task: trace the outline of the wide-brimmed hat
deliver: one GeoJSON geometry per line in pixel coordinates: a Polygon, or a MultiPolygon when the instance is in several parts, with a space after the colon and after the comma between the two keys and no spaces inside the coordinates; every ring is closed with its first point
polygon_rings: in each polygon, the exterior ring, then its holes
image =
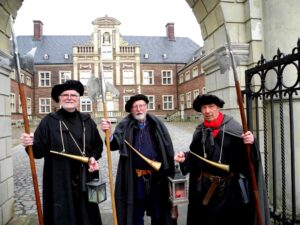
{"type": "Polygon", "coordinates": [[[62,84],[58,84],[53,87],[51,93],[51,97],[52,97],[54,101],[59,102],[59,95],[63,92],[67,90],[73,90],[77,91],[80,96],[82,96],[84,92],[84,88],[81,82],[77,80],[67,80],[66,82],[62,84]]]}
{"type": "Polygon", "coordinates": [[[125,107],[126,112],[130,112],[133,104],[136,101],[141,100],[145,101],[148,105],[149,101],[148,97],[142,94],[136,94],[138,95],[131,96],[129,100],[126,102],[125,107]]]}
{"type": "Polygon", "coordinates": [[[216,104],[218,107],[223,108],[223,106],[225,103],[223,100],[214,95],[206,94],[202,95],[198,95],[195,99],[193,103],[193,109],[198,112],[201,112],[201,108],[203,105],[212,104],[216,104]]]}

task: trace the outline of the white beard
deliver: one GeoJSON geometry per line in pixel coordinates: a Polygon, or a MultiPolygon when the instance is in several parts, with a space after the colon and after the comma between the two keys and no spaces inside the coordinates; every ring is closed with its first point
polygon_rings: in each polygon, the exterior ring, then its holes
{"type": "Polygon", "coordinates": [[[140,122],[144,122],[146,117],[146,114],[144,113],[142,113],[140,114],[132,116],[135,117],[133,118],[140,122]]]}

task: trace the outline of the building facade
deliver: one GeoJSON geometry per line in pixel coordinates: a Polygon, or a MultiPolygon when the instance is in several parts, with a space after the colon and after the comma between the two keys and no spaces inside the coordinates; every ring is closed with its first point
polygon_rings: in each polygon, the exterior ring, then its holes
{"type": "MultiPolygon", "coordinates": [[[[81,98],[80,111],[90,113],[95,117],[103,117],[102,93],[97,92],[98,83],[91,80],[103,79],[108,84],[105,93],[106,104],[109,117],[116,119],[123,117],[125,113],[124,105],[131,95],[141,93],[147,95],[149,99],[149,112],[164,117],[174,115],[183,109],[190,114],[191,102],[196,95],[202,92],[204,84],[204,74],[199,60],[203,53],[202,48],[190,39],[185,37],[175,37],[174,23],[167,23],[166,28],[166,36],[121,36],[119,29],[121,24],[117,19],[106,16],[95,19],[92,23],[93,27],[92,35],[86,36],[51,36],[43,35],[43,22],[34,20],[34,36],[17,36],[18,43],[21,55],[25,55],[35,47],[34,64],[34,71],[23,69],[22,78],[27,90],[27,107],[30,118],[38,120],[50,112],[58,109],[59,105],[51,99],[51,90],[54,85],[62,83],[69,79],[81,80],[85,87],[85,93],[81,98]],[[184,79],[181,78],[184,72],[184,79]]],[[[18,124],[22,113],[19,109],[19,100],[15,85],[14,75],[12,75],[11,106],[13,123],[18,124]]]]}

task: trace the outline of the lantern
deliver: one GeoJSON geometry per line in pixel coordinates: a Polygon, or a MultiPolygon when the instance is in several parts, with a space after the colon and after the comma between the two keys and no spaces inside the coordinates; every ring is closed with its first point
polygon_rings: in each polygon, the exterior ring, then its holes
{"type": "Polygon", "coordinates": [[[89,202],[98,203],[98,204],[106,200],[107,199],[106,188],[106,183],[103,182],[99,179],[93,179],[93,180],[87,183],[86,183],[88,190],[88,198],[89,202]]]}
{"type": "Polygon", "coordinates": [[[183,176],[179,168],[179,165],[175,165],[175,172],[174,176],[170,177],[168,177],[169,181],[169,190],[170,194],[169,199],[172,203],[173,205],[177,205],[181,204],[186,203],[188,202],[187,189],[187,184],[188,180],[187,176],[183,176]]]}

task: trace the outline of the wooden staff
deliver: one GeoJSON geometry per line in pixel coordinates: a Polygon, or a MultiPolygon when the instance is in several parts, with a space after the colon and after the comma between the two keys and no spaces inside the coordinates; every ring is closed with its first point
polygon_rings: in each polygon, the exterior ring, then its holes
{"type": "MultiPolygon", "coordinates": [[[[236,92],[237,94],[237,99],[239,107],[241,118],[243,130],[244,134],[248,131],[248,127],[247,123],[244,109],[243,104],[243,100],[240,85],[238,78],[235,61],[231,47],[231,44],[229,35],[226,27],[226,23],[224,21],[224,25],[229,52],[232,66],[235,83],[236,92]]],[[[251,146],[252,145],[248,144],[246,145],[248,161],[251,179],[252,188],[255,205],[256,212],[258,225],[263,225],[262,221],[262,217],[259,202],[259,196],[257,188],[257,184],[254,165],[251,156],[251,146]]]]}
{"type": "MultiPolygon", "coordinates": [[[[113,211],[113,217],[114,225],[118,225],[118,223],[116,213],[115,200],[114,189],[112,171],[112,164],[110,146],[110,134],[109,130],[106,130],[105,133],[105,137],[107,152],[108,168],[110,184],[111,198],[112,207],[113,211]]],[[[108,117],[106,102],[106,87],[104,79],[104,75],[102,69],[102,65],[101,67],[101,71],[100,76],[102,88],[101,87],[102,95],[102,99],[104,114],[104,118],[107,119],[108,117]]]]}
{"type": "MultiPolygon", "coordinates": [[[[24,90],[24,84],[22,84],[20,79],[21,77],[21,73],[20,60],[17,43],[13,27],[13,22],[12,15],[10,18],[11,22],[13,50],[14,50],[14,56],[15,68],[17,72],[17,79],[20,98],[21,102],[23,119],[24,121],[24,125],[25,133],[30,134],[29,121],[28,123],[27,105],[24,90]]],[[[33,153],[32,146],[28,146],[27,148],[28,152],[31,170],[34,187],[34,190],[36,202],[39,224],[43,225],[43,218],[39,193],[37,176],[33,153]]]]}

